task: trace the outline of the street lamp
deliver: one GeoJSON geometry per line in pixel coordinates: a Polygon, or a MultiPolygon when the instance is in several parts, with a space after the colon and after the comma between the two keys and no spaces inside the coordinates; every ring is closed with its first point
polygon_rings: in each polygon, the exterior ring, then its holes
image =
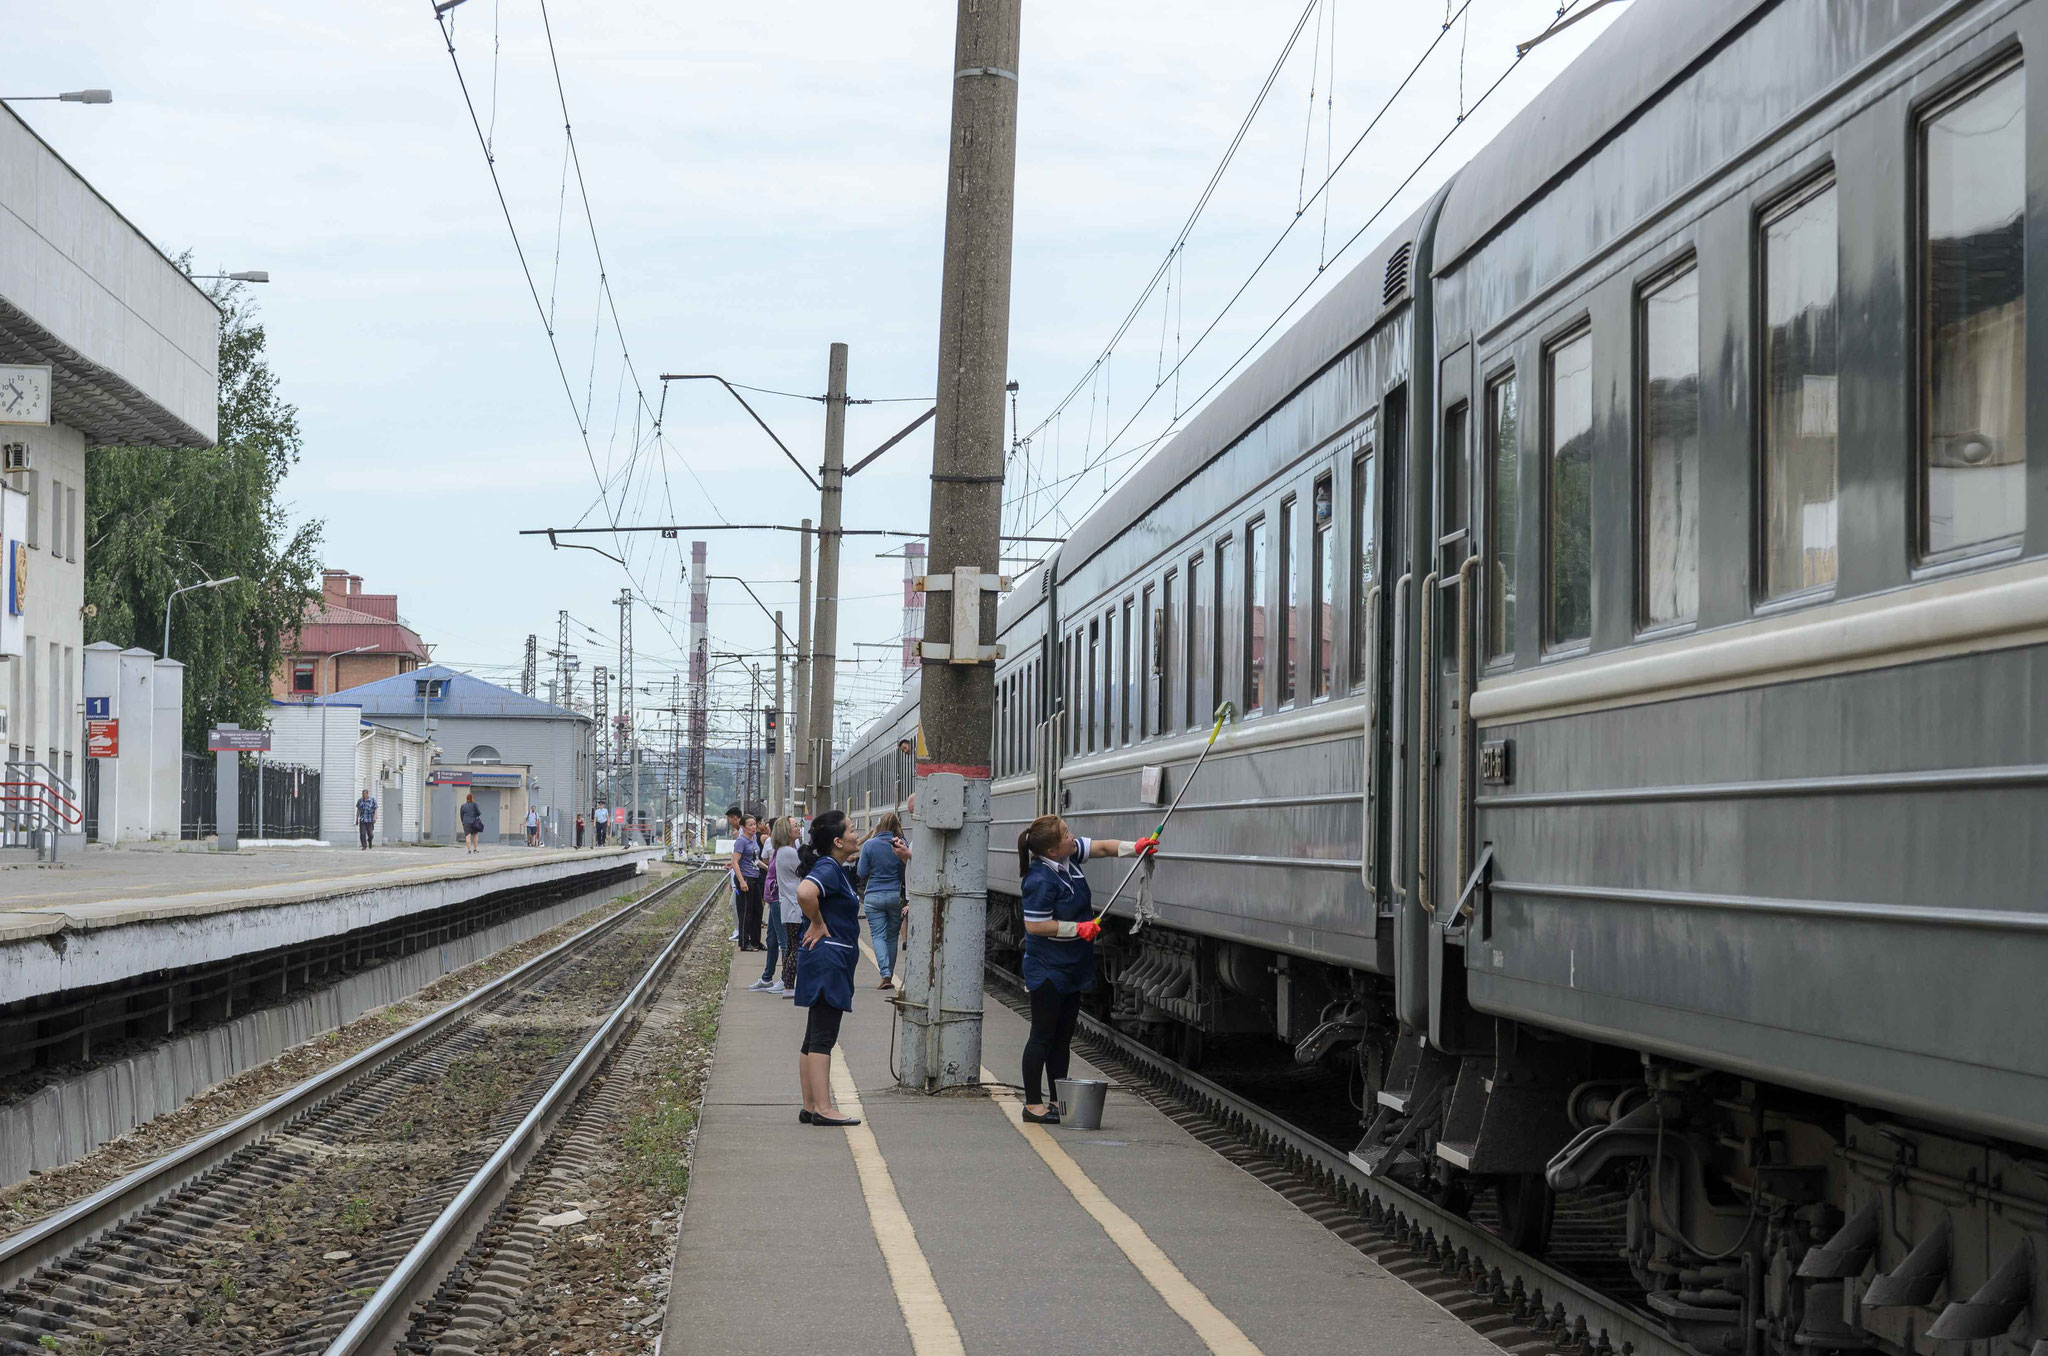
{"type": "Polygon", "coordinates": [[[266,270],[247,270],[211,275],[187,275],[191,280],[223,280],[252,283],[269,283],[270,277],[266,270]]]}
{"type": "Polygon", "coordinates": [[[172,605],[177,597],[182,593],[200,589],[215,588],[238,580],[240,576],[231,576],[218,580],[207,580],[197,584],[173,589],[166,602],[162,649],[160,653],[162,658],[169,659],[169,636],[172,605]]]}
{"type": "Polygon", "coordinates": [[[58,101],[85,104],[111,104],[112,92],[106,89],[86,89],[50,95],[28,96],[0,96],[0,102],[49,101],[58,101]]]}

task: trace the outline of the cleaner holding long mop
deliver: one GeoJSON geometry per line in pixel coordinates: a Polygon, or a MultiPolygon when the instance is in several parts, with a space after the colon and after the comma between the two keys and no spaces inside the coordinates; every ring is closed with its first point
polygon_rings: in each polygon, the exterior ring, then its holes
{"type": "MultiPolygon", "coordinates": [[[[1026,1122],[1058,1124],[1058,1111],[1041,1099],[1042,1081],[1049,1077],[1054,1086],[1069,1073],[1071,1041],[1079,1015],[1081,996],[1095,984],[1094,943],[1109,905],[1098,911],[1093,906],[1090,885],[1080,866],[1092,857],[1134,856],[1138,859],[1110,899],[1113,904],[1140,865],[1149,866],[1167,822],[1233,710],[1227,702],[1219,708],[1209,740],[1154,833],[1129,844],[1118,840],[1076,838],[1058,815],[1040,815],[1020,834],[1018,843],[1025,939],[1023,976],[1031,1007],[1031,1029],[1022,1058],[1026,1122]]],[[[1149,896],[1141,893],[1140,927],[1143,923],[1149,896]]]]}

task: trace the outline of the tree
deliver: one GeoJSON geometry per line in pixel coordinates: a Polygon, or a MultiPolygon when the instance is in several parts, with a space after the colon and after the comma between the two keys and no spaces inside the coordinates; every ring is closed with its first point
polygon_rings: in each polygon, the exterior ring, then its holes
{"type": "MultiPolygon", "coordinates": [[[[317,588],[322,524],[315,519],[292,530],[280,497],[281,484],[301,453],[296,407],[284,401],[265,356],[266,336],[243,284],[216,285],[211,294],[220,307],[218,443],[210,448],[98,447],[88,453],[86,484],[86,639],[154,650],[161,646],[165,605],[173,588],[238,575],[238,582],[179,596],[171,622],[170,656],[185,664],[184,735],[186,748],[203,748],[206,729],[227,721],[254,728],[263,725],[276,671],[317,588]]],[[[189,255],[177,261],[189,272],[189,255]]]]}

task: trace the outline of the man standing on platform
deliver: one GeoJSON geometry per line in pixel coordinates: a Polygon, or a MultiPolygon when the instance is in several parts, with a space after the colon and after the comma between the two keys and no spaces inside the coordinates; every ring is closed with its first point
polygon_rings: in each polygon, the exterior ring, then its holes
{"type": "Polygon", "coordinates": [[[368,850],[372,845],[374,827],[378,808],[378,804],[365,786],[355,806],[355,816],[359,831],[360,846],[362,850],[368,850]]]}

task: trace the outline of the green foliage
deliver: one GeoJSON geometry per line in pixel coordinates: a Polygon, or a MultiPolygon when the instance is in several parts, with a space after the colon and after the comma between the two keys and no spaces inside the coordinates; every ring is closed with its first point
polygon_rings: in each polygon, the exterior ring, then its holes
{"type": "Polygon", "coordinates": [[[185,747],[202,748],[206,729],[226,721],[259,727],[265,720],[273,673],[281,663],[308,602],[318,595],[320,521],[291,528],[279,491],[301,452],[296,408],[279,397],[277,377],[266,362],[266,335],[242,284],[217,285],[213,295],[223,310],[219,351],[219,444],[207,449],[100,447],[88,451],[86,484],[86,640],[159,650],[166,602],[174,587],[238,575],[237,583],[185,593],[176,600],[171,623],[170,656],[185,664],[185,747]]]}

